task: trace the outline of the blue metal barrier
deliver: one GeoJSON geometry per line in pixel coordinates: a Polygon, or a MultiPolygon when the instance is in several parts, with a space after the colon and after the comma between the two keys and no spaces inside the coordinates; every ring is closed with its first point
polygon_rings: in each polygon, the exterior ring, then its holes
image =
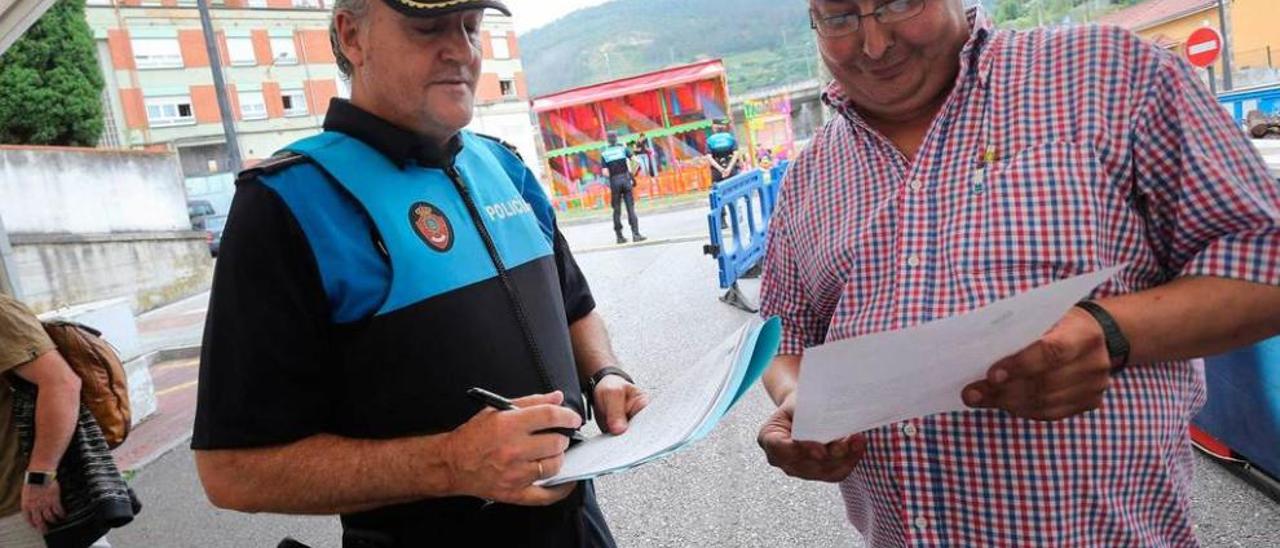
{"type": "Polygon", "coordinates": [[[777,194],[778,178],[773,178],[772,182],[766,181],[762,170],[753,170],[738,175],[714,185],[709,196],[710,210],[707,217],[711,244],[705,247],[704,251],[716,259],[719,266],[719,283],[721,288],[729,291],[720,299],[726,303],[749,312],[758,311],[740,291],[736,281],[757,269],[764,255],[769,221],[772,215],[777,194]],[[720,224],[722,217],[728,220],[729,239],[727,241],[720,224]]]}

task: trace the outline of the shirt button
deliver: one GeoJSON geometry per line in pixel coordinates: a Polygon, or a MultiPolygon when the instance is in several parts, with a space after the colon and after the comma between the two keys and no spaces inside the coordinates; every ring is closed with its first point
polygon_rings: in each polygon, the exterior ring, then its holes
{"type": "Polygon", "coordinates": [[[912,254],[907,259],[907,265],[910,267],[918,267],[922,264],[922,260],[919,255],[912,254]]]}
{"type": "Polygon", "coordinates": [[[923,189],[924,185],[919,179],[913,179],[909,184],[910,189],[914,191],[919,191],[923,189]]]}
{"type": "Polygon", "coordinates": [[[905,436],[914,438],[918,434],[918,430],[916,426],[912,424],[908,423],[902,427],[902,432],[905,436]]]}
{"type": "Polygon", "coordinates": [[[921,516],[916,518],[913,523],[916,528],[922,531],[927,529],[929,524],[928,521],[925,517],[921,516]]]}

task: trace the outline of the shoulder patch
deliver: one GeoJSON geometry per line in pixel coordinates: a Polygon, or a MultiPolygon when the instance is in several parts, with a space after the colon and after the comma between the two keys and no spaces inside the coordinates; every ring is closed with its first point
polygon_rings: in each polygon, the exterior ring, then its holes
{"type": "Polygon", "coordinates": [[[514,154],[519,159],[523,162],[524,160],[516,146],[497,137],[475,132],[474,135],[496,142],[504,147],[514,154]]]}
{"type": "Polygon", "coordinates": [[[254,166],[244,170],[237,175],[237,183],[252,180],[265,175],[269,175],[281,172],[293,166],[310,160],[307,156],[287,151],[283,151],[278,153],[254,166]]]}

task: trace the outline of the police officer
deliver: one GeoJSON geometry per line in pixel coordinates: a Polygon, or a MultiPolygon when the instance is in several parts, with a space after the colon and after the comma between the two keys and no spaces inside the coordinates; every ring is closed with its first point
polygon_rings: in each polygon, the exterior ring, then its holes
{"type": "Polygon", "coordinates": [[[628,222],[635,242],[641,242],[647,239],[639,232],[633,192],[634,188],[634,177],[631,162],[634,152],[628,147],[619,143],[617,133],[610,131],[607,135],[608,144],[601,152],[610,187],[614,227],[617,244],[628,243],[622,232],[623,226],[621,220],[621,207],[624,202],[628,215],[628,222]]]}
{"type": "Polygon", "coordinates": [[[648,398],[618,366],[588,286],[558,228],[546,195],[519,157],[498,141],[461,130],[470,122],[481,61],[480,25],[486,8],[509,12],[496,0],[337,0],[330,33],[340,68],[352,83],[352,99],[332,101],[321,134],[291,144],[270,160],[242,174],[224,235],[207,321],[193,448],[205,492],[216,506],[248,512],[341,515],[345,546],[509,545],[516,546],[610,546],[614,544],[589,481],[548,488],[532,485],[559,472],[570,438],[548,428],[577,429],[592,412],[603,430],[621,434],[648,398]],[[471,386],[516,398],[517,410],[495,411],[467,398],[471,386]]]}

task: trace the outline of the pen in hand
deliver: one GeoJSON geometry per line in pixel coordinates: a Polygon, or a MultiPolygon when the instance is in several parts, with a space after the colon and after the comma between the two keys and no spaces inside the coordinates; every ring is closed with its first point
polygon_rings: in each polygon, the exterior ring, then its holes
{"type": "MultiPolygon", "coordinates": [[[[510,400],[504,397],[478,387],[467,389],[466,395],[476,401],[499,411],[509,411],[518,409],[516,405],[510,400]]],[[[586,439],[579,431],[569,428],[549,428],[538,433],[557,433],[565,436],[569,438],[573,441],[586,441],[586,439]]]]}

